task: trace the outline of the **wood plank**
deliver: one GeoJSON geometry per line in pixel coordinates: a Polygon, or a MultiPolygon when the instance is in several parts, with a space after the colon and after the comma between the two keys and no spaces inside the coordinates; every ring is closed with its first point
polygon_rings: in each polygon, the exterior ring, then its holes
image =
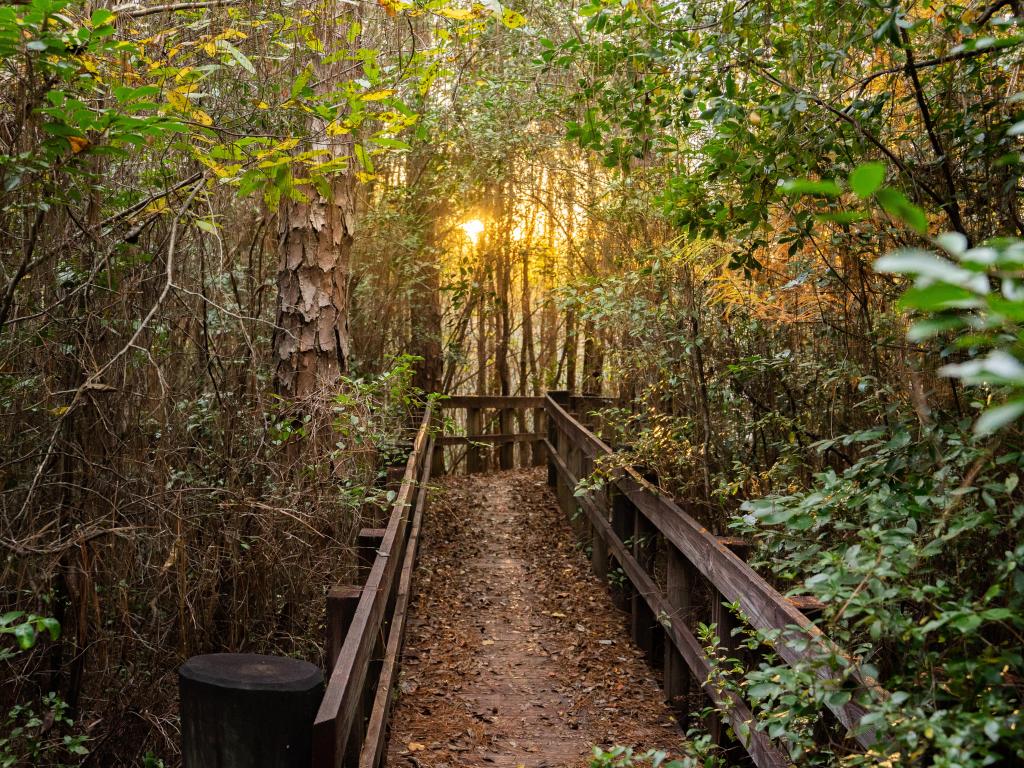
{"type": "Polygon", "coordinates": [[[450,435],[442,436],[436,439],[436,444],[444,446],[457,445],[468,445],[472,443],[497,444],[502,443],[521,443],[534,442],[539,439],[538,435],[527,433],[520,434],[487,434],[461,435],[450,435]]]}
{"type": "MultiPolygon", "coordinates": [[[[658,528],[667,539],[731,602],[737,602],[753,627],[762,630],[782,630],[773,646],[786,663],[812,662],[820,679],[833,679],[836,675],[819,660],[830,657],[839,658],[854,666],[853,660],[827,638],[815,624],[746,564],[693,519],[670,498],[630,468],[620,470],[613,482],[658,528]]],[[[613,452],[606,444],[577,421],[553,399],[548,396],[547,407],[549,417],[567,437],[596,456],[613,452]]],[[[828,706],[847,729],[855,729],[867,710],[851,700],[843,706],[828,706]]],[[[888,699],[888,694],[875,680],[863,675],[856,667],[851,675],[861,687],[879,699],[888,699]]],[[[854,736],[863,748],[870,748],[877,741],[873,730],[865,729],[854,736]]]]}
{"type": "Polygon", "coordinates": [[[494,396],[460,395],[449,397],[439,401],[438,405],[444,409],[459,408],[476,408],[480,409],[489,408],[499,409],[504,408],[521,409],[544,407],[545,398],[541,396],[494,396]]]}
{"type": "MultiPolygon", "coordinates": [[[[670,621],[665,628],[666,634],[690,668],[696,680],[701,681],[703,690],[714,705],[724,711],[737,736],[759,768],[782,768],[793,765],[787,755],[772,743],[765,733],[754,729],[754,717],[748,706],[735,694],[728,692],[723,697],[709,679],[712,671],[700,644],[683,621],[670,621]]],[[[672,607],[631,551],[615,533],[601,511],[590,497],[580,497],[583,507],[595,528],[605,539],[607,545],[639,595],[646,601],[650,611],[656,616],[671,616],[672,607]]],[[[569,484],[578,480],[569,471],[564,461],[552,451],[556,466],[569,484]]]]}

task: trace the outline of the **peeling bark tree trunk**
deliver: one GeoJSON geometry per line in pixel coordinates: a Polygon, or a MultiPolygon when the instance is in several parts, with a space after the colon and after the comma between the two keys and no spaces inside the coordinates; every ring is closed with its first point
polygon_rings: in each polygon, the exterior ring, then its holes
{"type": "Polygon", "coordinates": [[[278,274],[278,319],[275,343],[277,361],[276,380],[279,393],[291,397],[303,397],[319,386],[332,384],[347,370],[351,347],[348,322],[350,262],[354,209],[354,177],[346,173],[343,178],[333,184],[333,199],[327,200],[310,188],[303,191],[312,199],[307,203],[292,203],[282,212],[281,259],[278,274]]]}
{"type": "MultiPolygon", "coordinates": [[[[327,136],[325,144],[314,144],[313,150],[326,149],[332,159],[349,157],[350,169],[329,179],[326,197],[311,185],[298,188],[307,201],[288,201],[282,204],[278,277],[278,317],[274,341],[276,364],[275,381],[279,394],[291,398],[304,398],[321,386],[331,386],[347,370],[351,352],[351,339],[349,327],[349,284],[351,269],[351,254],[356,206],[353,136],[327,136]]],[[[322,22],[320,35],[326,51],[334,50],[333,41],[345,39],[346,25],[328,15],[322,22]]],[[[325,89],[332,89],[341,75],[337,62],[316,74],[325,89]]],[[[326,135],[321,120],[314,117],[315,124],[310,126],[310,135],[326,135]]],[[[359,35],[349,45],[354,51],[361,44],[359,35]]],[[[345,71],[347,77],[358,78],[361,72],[345,71]]],[[[344,64],[350,64],[344,58],[336,57],[344,64]]]]}

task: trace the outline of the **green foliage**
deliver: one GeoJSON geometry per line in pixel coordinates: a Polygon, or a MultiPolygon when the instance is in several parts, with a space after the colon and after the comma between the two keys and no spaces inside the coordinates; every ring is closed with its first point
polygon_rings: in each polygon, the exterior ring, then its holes
{"type": "Polygon", "coordinates": [[[631,747],[616,746],[606,750],[594,746],[590,768],[640,768],[645,765],[654,768],[718,768],[724,764],[721,758],[715,754],[708,735],[691,732],[687,735],[686,755],[677,759],[670,759],[667,752],[659,750],[649,750],[636,754],[631,747]]]}
{"type": "Polygon", "coordinates": [[[979,406],[986,409],[975,424],[975,432],[988,435],[1012,423],[1024,413],[1024,324],[1024,293],[1020,290],[1024,275],[1024,242],[1010,238],[998,238],[973,248],[968,247],[967,239],[959,233],[947,233],[935,239],[933,244],[945,253],[918,249],[896,251],[877,260],[874,267],[878,272],[905,275],[913,280],[913,285],[903,295],[900,305],[915,312],[918,317],[910,329],[909,338],[919,342],[941,337],[951,340],[946,355],[955,359],[940,370],[943,375],[961,380],[972,386],[979,397],[979,406]]]}
{"type": "Polygon", "coordinates": [[[862,458],[840,474],[831,470],[818,474],[808,490],[746,502],[734,526],[763,544],[759,561],[793,592],[813,594],[827,606],[820,625],[833,640],[853,654],[853,664],[841,663],[844,679],[855,669],[879,682],[894,695],[886,701],[855,688],[826,685],[816,675],[818,663],[834,666],[838,659],[824,658],[794,667],[765,663],[745,677],[746,692],[760,707],[770,734],[788,740],[810,764],[870,764],[899,752],[910,764],[949,765],[984,765],[1001,760],[1024,760],[1024,744],[1019,737],[1021,693],[1015,682],[1024,674],[1020,640],[1024,625],[1024,548],[1021,537],[1024,509],[1017,490],[1023,459],[1017,451],[998,455],[956,429],[930,429],[916,436],[909,424],[849,435],[840,442],[862,445],[862,458]],[[878,747],[866,756],[841,756],[815,746],[812,729],[823,704],[847,701],[852,695],[868,709],[861,727],[876,731],[878,747]]]}
{"type": "Polygon", "coordinates": [[[13,768],[24,765],[40,766],[44,765],[60,768],[77,764],[89,753],[86,735],[73,731],[75,723],[67,714],[68,706],[56,693],[48,693],[40,703],[42,708],[38,712],[30,706],[21,704],[13,706],[7,714],[0,737],[0,768],[13,768]]]}
{"type": "MultiPolygon", "coordinates": [[[[11,635],[14,639],[19,650],[24,651],[32,649],[41,635],[48,635],[51,641],[56,641],[60,635],[60,625],[56,619],[18,611],[11,611],[0,616],[0,635],[11,635]]],[[[0,662],[10,658],[15,654],[9,649],[0,647],[0,662]]]]}

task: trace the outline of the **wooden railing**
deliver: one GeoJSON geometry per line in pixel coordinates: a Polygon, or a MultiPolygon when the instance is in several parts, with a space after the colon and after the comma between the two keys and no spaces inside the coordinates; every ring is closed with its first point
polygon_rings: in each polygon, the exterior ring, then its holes
{"type": "Polygon", "coordinates": [[[449,415],[446,425],[461,433],[444,435],[438,439],[438,444],[447,448],[444,459],[446,471],[453,473],[462,469],[468,474],[488,471],[488,469],[510,469],[520,466],[542,465],[545,460],[543,445],[544,435],[544,398],[521,396],[455,396],[441,400],[439,404],[449,415]]]}
{"type": "Polygon", "coordinates": [[[313,726],[313,766],[325,768],[352,766],[375,768],[380,764],[385,744],[388,719],[400,655],[422,521],[426,506],[433,451],[435,413],[428,407],[419,428],[385,529],[365,529],[360,535],[359,551],[365,582],[360,585],[344,585],[333,588],[328,595],[327,620],[327,687],[313,726]]]}
{"type": "MultiPolygon", "coordinates": [[[[548,425],[549,484],[555,487],[560,506],[572,518],[582,511],[590,544],[592,568],[598,577],[605,580],[616,565],[626,577],[623,606],[629,613],[633,639],[652,661],[664,663],[664,690],[669,701],[685,696],[695,681],[718,711],[723,712],[738,741],[759,768],[791,765],[787,750],[755,727],[750,707],[739,695],[716,682],[713,665],[691,628],[698,620],[715,625],[720,642],[729,652],[742,656],[732,632],[738,621],[723,604],[736,604],[750,626],[773,637],[774,650],[789,664],[809,661],[822,680],[834,680],[835,688],[863,692],[882,700],[887,694],[875,681],[860,674],[854,662],[833,645],[801,610],[818,610],[813,601],[786,599],[743,561],[748,545],[740,539],[714,536],[634,469],[619,469],[603,489],[574,496],[578,481],[592,474],[597,460],[613,450],[570,413],[571,401],[566,393],[549,393],[545,402],[548,425]],[[696,617],[695,595],[701,594],[701,578],[711,592],[709,616],[696,617]],[[656,581],[655,556],[661,550],[664,554],[664,587],[656,581]],[[848,683],[841,683],[839,666],[847,667],[848,683]]],[[[858,727],[865,712],[853,699],[828,708],[862,749],[874,745],[873,731],[858,727]]],[[[715,740],[726,746],[729,741],[720,721],[713,717],[709,724],[715,740]]]]}
{"type": "MultiPolygon", "coordinates": [[[[573,415],[572,410],[588,413],[606,404],[606,400],[553,392],[544,397],[453,397],[439,402],[442,409],[456,412],[447,424],[461,434],[436,436],[439,408],[426,410],[385,528],[361,531],[359,549],[364,584],[335,586],[328,595],[327,688],[313,727],[313,765],[319,768],[376,768],[381,764],[429,482],[435,461],[443,459],[449,471],[475,472],[548,463],[548,482],[556,489],[559,505],[572,520],[586,523],[576,528],[589,544],[593,571],[603,581],[620,568],[626,582],[616,592],[621,607],[628,611],[633,639],[662,670],[666,698],[679,701],[698,688],[724,717],[738,742],[730,741],[724,724],[714,716],[709,721],[713,737],[725,747],[741,745],[759,768],[791,765],[786,749],[756,728],[748,701],[718,683],[712,662],[693,632],[699,610],[697,595],[705,594],[703,623],[715,624],[722,646],[742,656],[732,632],[738,621],[723,604],[736,604],[752,628],[775,634],[774,649],[789,664],[830,658],[814,668],[822,679],[884,699],[886,691],[856,671],[855,665],[822,634],[805,612],[817,609],[813,602],[786,599],[744,562],[745,541],[713,535],[634,469],[618,470],[604,488],[576,495],[577,482],[591,474],[598,459],[613,452],[583,421],[596,425],[591,417],[573,415]],[[839,684],[837,666],[848,664],[848,683],[839,684]]],[[[830,707],[837,721],[853,732],[860,749],[873,745],[874,733],[857,727],[865,711],[853,700],[830,707]]]]}

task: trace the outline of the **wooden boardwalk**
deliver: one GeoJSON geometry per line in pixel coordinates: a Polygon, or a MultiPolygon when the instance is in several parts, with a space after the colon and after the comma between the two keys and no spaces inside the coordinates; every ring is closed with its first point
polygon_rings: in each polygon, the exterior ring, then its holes
{"type": "Polygon", "coordinates": [[[607,590],[592,574],[540,470],[520,470],[495,474],[447,477],[434,494],[427,519],[409,622],[386,763],[397,768],[476,766],[586,766],[593,746],[616,744],[677,751],[683,739],[650,669],[628,637],[625,616],[613,606],[607,590]]]}

